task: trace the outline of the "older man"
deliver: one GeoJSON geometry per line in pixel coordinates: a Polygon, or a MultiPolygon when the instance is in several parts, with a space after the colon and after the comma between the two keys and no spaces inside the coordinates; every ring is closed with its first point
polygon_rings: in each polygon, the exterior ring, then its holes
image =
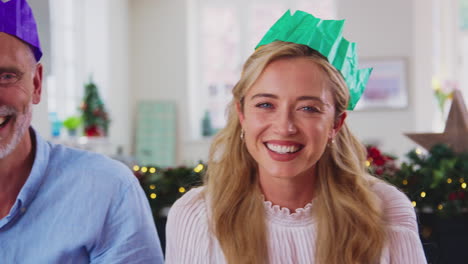
{"type": "Polygon", "coordinates": [[[41,96],[43,68],[39,61],[42,56],[35,21],[30,8],[25,0],[0,0],[0,263],[163,263],[162,252],[147,200],[137,180],[128,168],[117,162],[100,155],[52,144],[46,141],[30,126],[32,115],[32,105],[40,102],[41,96]]]}

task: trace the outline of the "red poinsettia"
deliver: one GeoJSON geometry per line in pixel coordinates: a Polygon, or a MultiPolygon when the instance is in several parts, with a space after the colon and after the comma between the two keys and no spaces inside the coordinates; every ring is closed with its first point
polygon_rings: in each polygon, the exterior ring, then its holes
{"type": "Polygon", "coordinates": [[[368,168],[370,173],[379,176],[390,176],[394,174],[398,169],[395,163],[395,158],[389,155],[383,153],[375,146],[367,146],[367,152],[368,168]]]}
{"type": "Polygon", "coordinates": [[[449,194],[448,198],[450,201],[459,200],[464,200],[466,197],[466,195],[464,191],[455,191],[457,192],[453,192],[449,194]]]}

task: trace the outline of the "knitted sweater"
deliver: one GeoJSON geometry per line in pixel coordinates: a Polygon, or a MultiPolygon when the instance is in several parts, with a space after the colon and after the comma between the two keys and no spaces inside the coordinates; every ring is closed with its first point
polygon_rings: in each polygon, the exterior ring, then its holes
{"type": "MultiPolygon", "coordinates": [[[[174,204],[169,213],[166,231],[166,264],[203,263],[212,263],[219,264],[226,263],[221,249],[217,240],[211,232],[208,225],[207,202],[200,196],[203,187],[193,189],[187,193],[174,204]]],[[[267,229],[269,236],[268,244],[270,257],[269,263],[276,264],[295,263],[293,264],[314,263],[313,249],[316,244],[317,226],[313,214],[313,203],[309,203],[303,208],[297,209],[292,213],[286,208],[281,208],[265,200],[264,205],[266,213],[267,229]]],[[[406,196],[394,187],[382,182],[376,182],[372,187],[377,196],[381,198],[385,218],[388,223],[388,244],[383,248],[380,264],[414,264],[427,263],[419,236],[415,212],[410,202],[406,196]]]]}

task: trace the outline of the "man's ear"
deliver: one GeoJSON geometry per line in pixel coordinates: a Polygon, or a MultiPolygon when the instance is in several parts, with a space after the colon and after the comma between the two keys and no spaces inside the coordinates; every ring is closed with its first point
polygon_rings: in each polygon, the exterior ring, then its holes
{"type": "Polygon", "coordinates": [[[245,118],[244,116],[242,107],[239,101],[237,101],[236,104],[236,111],[241,125],[241,127],[245,118]]]}
{"type": "Polygon", "coordinates": [[[41,98],[42,88],[43,68],[42,64],[40,63],[38,63],[35,67],[35,71],[33,79],[33,83],[34,87],[32,99],[33,104],[37,104],[40,102],[41,98]]]}
{"type": "Polygon", "coordinates": [[[332,138],[335,138],[337,134],[342,127],[347,116],[347,112],[343,112],[341,115],[336,118],[333,126],[332,133],[332,138]]]}

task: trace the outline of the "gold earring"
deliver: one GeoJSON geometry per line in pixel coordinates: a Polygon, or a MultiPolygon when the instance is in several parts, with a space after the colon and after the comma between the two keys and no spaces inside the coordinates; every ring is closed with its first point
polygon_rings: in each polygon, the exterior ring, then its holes
{"type": "Polygon", "coordinates": [[[242,141],[244,140],[245,132],[242,128],[241,131],[240,137],[242,141]]]}

